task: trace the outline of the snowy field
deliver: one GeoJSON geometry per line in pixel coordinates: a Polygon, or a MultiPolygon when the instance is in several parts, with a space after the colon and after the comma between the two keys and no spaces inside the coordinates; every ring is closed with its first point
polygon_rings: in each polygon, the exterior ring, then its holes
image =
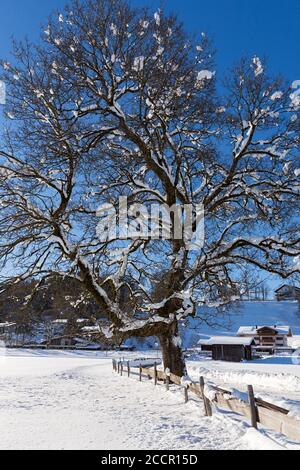
{"type": "MultiPolygon", "coordinates": [[[[183,402],[182,391],[177,387],[172,387],[169,394],[162,385],[155,388],[152,382],[139,383],[136,378],[121,377],[112,372],[111,360],[115,353],[108,354],[92,352],[75,352],[10,350],[3,351],[0,360],[0,413],[1,449],[85,449],[108,450],[139,449],[187,450],[218,449],[265,449],[300,448],[300,444],[293,443],[282,437],[262,430],[259,432],[249,429],[248,425],[235,415],[225,412],[215,412],[213,418],[204,418],[202,402],[191,400],[186,406],[183,402]]],[[[197,375],[201,367],[209,368],[208,363],[189,362],[189,371],[197,375]]],[[[148,356],[149,354],[137,352],[125,355],[128,358],[148,356]]]]}

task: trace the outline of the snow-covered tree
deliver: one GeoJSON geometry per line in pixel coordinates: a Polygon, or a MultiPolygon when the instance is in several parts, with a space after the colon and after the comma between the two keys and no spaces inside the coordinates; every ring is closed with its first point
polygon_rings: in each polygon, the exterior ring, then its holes
{"type": "Polygon", "coordinates": [[[7,85],[7,127],[3,133],[0,156],[0,256],[4,274],[2,284],[59,275],[77,278],[112,324],[105,336],[141,337],[158,336],[166,368],[181,376],[185,369],[179,333],[179,322],[186,320],[205,304],[218,306],[233,299],[237,290],[240,273],[248,264],[286,278],[300,270],[300,245],[297,215],[299,208],[299,137],[300,99],[296,91],[282,80],[269,77],[264,63],[257,57],[243,61],[229,75],[218,96],[215,89],[217,76],[209,42],[203,32],[198,42],[189,38],[175,17],[132,8],[123,0],[76,0],[61,14],[55,14],[43,32],[41,45],[35,46],[24,43],[15,45],[14,64],[4,63],[3,79],[7,85]],[[170,216],[171,238],[145,236],[143,210],[152,204],[174,207],[179,204],[194,208],[202,204],[205,209],[205,242],[198,250],[190,250],[186,239],[174,236],[176,213],[170,216]],[[120,196],[127,197],[132,218],[139,213],[140,224],[135,235],[126,240],[122,231],[106,240],[98,230],[104,204],[117,204],[120,196]]]}

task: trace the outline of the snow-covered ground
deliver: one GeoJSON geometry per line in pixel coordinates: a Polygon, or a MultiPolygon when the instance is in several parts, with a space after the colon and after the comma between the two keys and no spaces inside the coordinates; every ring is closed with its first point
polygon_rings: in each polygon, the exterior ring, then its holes
{"type": "Polygon", "coordinates": [[[194,380],[198,379],[201,374],[204,378],[228,389],[235,388],[241,391],[246,391],[248,385],[253,385],[256,396],[264,400],[282,407],[290,411],[290,415],[298,419],[300,424],[300,365],[292,363],[293,358],[283,357],[270,357],[262,360],[240,363],[232,363],[208,360],[194,360],[189,362],[189,374],[194,380]]]}
{"type": "MultiPolygon", "coordinates": [[[[264,431],[258,432],[251,430],[237,415],[219,412],[214,414],[213,418],[205,418],[202,403],[193,399],[187,405],[183,403],[182,390],[174,386],[168,394],[162,385],[155,388],[152,382],[144,381],[140,384],[135,376],[129,379],[125,376],[121,377],[112,372],[111,361],[116,353],[82,352],[3,350],[0,360],[0,415],[1,449],[91,449],[106,450],[139,449],[162,449],[167,450],[190,449],[257,449],[270,448],[279,449],[283,447],[295,448],[298,446],[283,438],[264,431]]],[[[147,353],[136,353],[126,354],[126,358],[146,357],[147,353]]],[[[190,370],[200,364],[190,363],[190,370]]]]}

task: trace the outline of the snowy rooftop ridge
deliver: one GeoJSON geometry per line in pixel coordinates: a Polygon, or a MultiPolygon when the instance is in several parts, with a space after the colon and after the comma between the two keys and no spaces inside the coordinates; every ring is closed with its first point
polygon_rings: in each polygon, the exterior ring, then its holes
{"type": "MultiPolygon", "coordinates": [[[[55,319],[57,320],[52,320],[52,323],[55,324],[66,324],[70,321],[67,319],[55,319]]],[[[84,323],[90,321],[87,319],[81,318],[77,318],[79,319],[76,319],[76,323],[84,323]]]]}
{"type": "Polygon", "coordinates": [[[100,327],[96,325],[94,326],[89,326],[83,327],[81,331],[86,332],[100,332],[100,327]]]}
{"type": "Polygon", "coordinates": [[[241,326],[237,332],[237,336],[246,335],[256,335],[258,331],[259,330],[263,328],[269,328],[273,330],[279,334],[288,335],[291,331],[291,330],[290,326],[284,326],[271,325],[273,326],[267,325],[263,325],[259,326],[258,325],[254,326],[241,326]]]}
{"type": "Polygon", "coordinates": [[[249,346],[253,343],[253,338],[251,337],[240,337],[220,336],[213,336],[208,340],[204,340],[199,342],[199,344],[212,346],[213,345],[236,345],[249,346]]]}

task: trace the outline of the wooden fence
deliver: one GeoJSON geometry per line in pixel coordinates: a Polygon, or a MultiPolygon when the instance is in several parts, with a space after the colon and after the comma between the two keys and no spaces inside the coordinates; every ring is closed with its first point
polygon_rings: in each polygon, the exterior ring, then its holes
{"type": "Polygon", "coordinates": [[[138,368],[138,372],[135,372],[136,367],[130,367],[130,362],[125,362],[113,360],[113,370],[117,372],[121,375],[133,376],[138,376],[141,382],[143,378],[154,379],[155,386],[160,381],[164,383],[168,391],[171,383],[182,387],[183,391],[184,401],[188,402],[190,393],[194,394],[203,401],[206,416],[212,416],[213,405],[232,411],[247,418],[253,427],[257,429],[258,423],[273,431],[280,433],[293,440],[300,441],[300,421],[287,415],[290,411],[255,397],[252,385],[248,385],[248,401],[244,401],[233,396],[230,391],[221,388],[216,386],[209,385],[210,394],[205,393],[205,382],[204,377],[200,377],[198,383],[193,382],[183,386],[181,378],[171,373],[167,374],[163,371],[158,369],[155,363],[153,368],[140,366],[138,368]]]}

